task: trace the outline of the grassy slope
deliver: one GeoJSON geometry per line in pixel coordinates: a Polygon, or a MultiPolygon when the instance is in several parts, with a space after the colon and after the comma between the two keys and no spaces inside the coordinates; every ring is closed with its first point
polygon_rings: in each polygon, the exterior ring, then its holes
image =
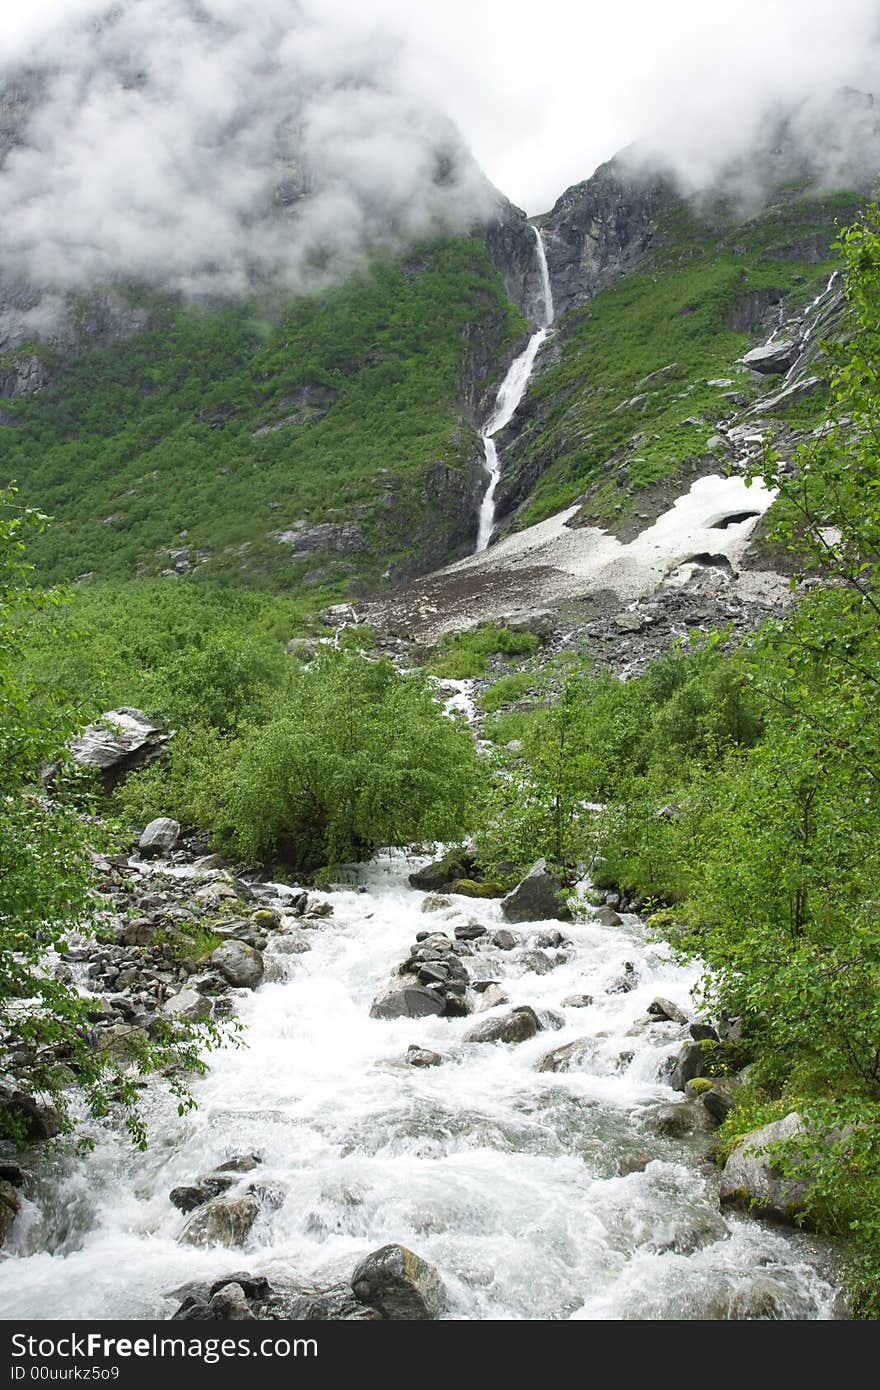
{"type": "MultiPolygon", "coordinates": [[[[587,511],[602,519],[629,508],[634,493],[674,472],[690,458],[704,454],[716,420],[736,408],[723,394],[732,390],[751,400],[760,392],[750,372],[735,368],[735,360],[753,344],[749,336],[728,326],[731,311],[751,290],[784,290],[789,308],[806,305],[825,284],[835,259],[805,260],[801,247],[815,233],[833,240],[835,219],[846,225],[861,200],[851,193],[816,198],[796,194],[743,225],[718,229],[679,208],[661,226],[661,244],[631,273],[561,324],[561,357],[543,371],[530,388],[537,422],[510,455],[550,461],[517,519],[521,527],[545,518],[587,492],[587,511]],[[735,386],[709,386],[709,380],[733,377],[735,386]],[[667,367],[661,378],[644,379],[667,367]]],[[[807,424],[820,417],[825,394],[820,391],[791,408],[791,425],[807,424]]]]}
{"type": "Polygon", "coordinates": [[[482,333],[489,353],[502,351],[524,326],[508,302],[479,237],[432,242],[402,262],[382,262],[335,292],[283,306],[276,312],[255,306],[192,308],[150,295],[150,327],[128,339],[60,364],[53,389],[2,404],[15,424],[0,431],[0,477],[19,481],[24,499],[57,517],[37,555],[42,576],[52,580],[90,571],[113,578],[158,571],[169,562],[162,548],[182,548],[211,557],[198,573],[230,582],[282,587],[324,562],[325,579],[338,582],[354,569],[370,578],[412,546],[413,520],[425,506],[423,479],[432,463],[463,470],[475,458],[474,436],[460,417],[461,381],[475,334],[482,333]],[[358,517],[372,547],[346,564],[323,553],[303,563],[267,535],[301,519],[313,524],[334,514],[337,521],[358,517]],[[383,489],[399,503],[407,524],[395,530],[395,506],[370,514],[383,489]],[[316,387],[321,412],[296,396],[306,386],[316,387]],[[292,414],[299,421],[255,436],[254,431],[292,414]]]}

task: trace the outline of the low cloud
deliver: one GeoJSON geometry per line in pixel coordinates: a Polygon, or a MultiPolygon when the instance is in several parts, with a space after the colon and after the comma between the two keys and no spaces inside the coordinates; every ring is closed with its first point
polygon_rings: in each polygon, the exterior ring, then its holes
{"type": "Polygon", "coordinates": [[[492,209],[492,191],[447,117],[409,92],[401,76],[401,46],[388,32],[333,27],[318,11],[285,0],[133,0],[101,5],[82,1],[70,23],[51,16],[20,34],[0,79],[0,268],[22,306],[38,297],[43,320],[55,295],[126,279],[160,284],[188,295],[240,295],[262,281],[302,292],[344,275],[376,243],[399,245],[436,229],[463,230],[492,209]]]}

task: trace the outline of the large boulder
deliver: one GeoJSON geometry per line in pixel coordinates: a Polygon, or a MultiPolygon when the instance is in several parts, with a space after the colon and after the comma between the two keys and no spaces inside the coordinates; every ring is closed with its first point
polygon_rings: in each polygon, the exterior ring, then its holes
{"type": "Polygon", "coordinates": [[[469,1030],[465,1036],[465,1041],[482,1043],[499,1041],[507,1043],[519,1043],[534,1037],[541,1027],[540,1022],[533,1009],[527,1006],[521,1006],[502,1016],[482,1020],[469,1030]]]}
{"type": "Polygon", "coordinates": [[[352,1276],[352,1287],[356,1297],[363,1303],[379,1311],[383,1318],[391,1320],[430,1320],[438,1317],[446,1304],[446,1294],[438,1270],[402,1245],[390,1244],[368,1255],[357,1267],[352,1276]]]}
{"type": "Polygon", "coordinates": [[[745,354],[741,361],[753,370],[763,374],[780,374],[786,372],[793,364],[797,350],[797,344],[789,340],[779,340],[758,347],[745,354]]]}
{"type": "Polygon", "coordinates": [[[172,735],[154,724],[142,710],[123,706],[105,713],[70,744],[71,757],[75,765],[99,770],[106,785],[111,788],[135,768],[143,766],[161,756],[172,735]]]}
{"type": "Polygon", "coordinates": [[[150,821],[141,834],[138,841],[138,848],[142,856],[159,856],[169,853],[173,850],[179,838],[181,827],[179,822],[169,817],[160,817],[150,821]]]}
{"type": "Polygon", "coordinates": [[[767,1146],[806,1133],[806,1128],[800,1116],[793,1111],[782,1119],[747,1134],[727,1160],[721,1176],[720,1199],[723,1204],[785,1224],[795,1224],[798,1216],[804,1211],[805,1199],[810,1187],[810,1178],[787,1178],[765,1151],[767,1146]]]}
{"type": "Polygon", "coordinates": [[[669,1078],[669,1084],[674,1091],[684,1091],[688,1083],[696,1078],[703,1077],[707,1075],[710,1058],[708,1054],[699,1043],[694,1042],[683,1045],[676,1059],[669,1078]]]}
{"type": "Polygon", "coordinates": [[[370,1010],[370,1017],[380,1019],[415,1018],[443,1014],[447,1003],[440,994],[418,985],[410,985],[389,992],[375,1000],[370,1010]]]}
{"type": "Polygon", "coordinates": [[[261,954],[242,940],[231,939],[224,942],[211,953],[210,962],[232,986],[255,989],[263,978],[264,966],[261,954]]]}
{"type": "Polygon", "coordinates": [[[547,920],[570,920],[571,915],[561,898],[564,888],[563,884],[548,868],[545,859],[539,859],[526,876],[501,902],[501,911],[506,920],[514,923],[547,920]]]}
{"type": "Polygon", "coordinates": [[[414,888],[430,892],[443,892],[451,888],[452,884],[461,879],[472,879],[476,869],[475,861],[468,855],[460,851],[452,851],[441,859],[428,864],[409,875],[409,883],[414,888]]]}
{"type": "Polygon", "coordinates": [[[248,1194],[240,1197],[218,1196],[197,1207],[187,1223],[180,1238],[181,1243],[204,1247],[215,1245],[239,1246],[244,1243],[259,1212],[260,1204],[255,1196],[248,1194]]]}

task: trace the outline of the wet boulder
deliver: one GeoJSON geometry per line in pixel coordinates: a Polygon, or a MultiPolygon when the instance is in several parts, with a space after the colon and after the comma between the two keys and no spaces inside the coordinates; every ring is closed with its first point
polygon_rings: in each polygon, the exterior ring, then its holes
{"type": "Polygon", "coordinates": [[[485,1012],[496,1007],[509,1003],[509,997],[498,983],[489,981],[479,993],[478,1012],[485,1012]]]}
{"type": "Polygon", "coordinates": [[[205,1204],[214,1198],[223,1194],[235,1184],[236,1179],[231,1176],[213,1173],[197,1179],[194,1183],[173,1188],[169,1193],[169,1199],[178,1210],[188,1213],[205,1204]]]}
{"type": "Polygon", "coordinates": [[[380,1019],[415,1018],[443,1014],[445,1009],[445,1000],[439,994],[419,985],[409,985],[402,988],[392,990],[376,999],[370,1010],[370,1017],[380,1019]]]}
{"type": "Polygon", "coordinates": [[[255,989],[263,978],[264,966],[260,952],[241,940],[231,939],[224,942],[211,953],[210,962],[230,984],[236,987],[255,989]]]}
{"type": "Polygon", "coordinates": [[[552,971],[559,962],[553,960],[540,950],[534,950],[524,953],[521,959],[524,970],[539,975],[544,975],[552,971]]]}
{"type": "Polygon", "coordinates": [[[548,920],[570,920],[571,914],[563,900],[564,886],[561,880],[548,869],[546,860],[539,859],[520,883],[502,900],[501,911],[506,920],[513,923],[548,920]]]}
{"type": "Polygon", "coordinates": [[[669,1084],[674,1091],[684,1091],[687,1083],[697,1078],[706,1076],[708,1070],[709,1058],[705,1049],[698,1043],[687,1043],[682,1046],[669,1077],[669,1084]]]}
{"type": "Polygon", "coordinates": [[[451,899],[444,894],[433,892],[427,893],[421,904],[421,909],[422,913],[429,913],[451,907],[451,899]]]}
{"type": "Polygon", "coordinates": [[[7,1180],[0,1179],[0,1247],[3,1246],[12,1229],[13,1225],[21,1207],[21,1198],[16,1186],[7,1180]]]}
{"type": "Polygon", "coordinates": [[[561,1002],[562,1007],[584,1008],[589,1007],[593,1004],[593,996],[586,994],[575,994],[565,997],[561,1002]]]}
{"type": "Polygon", "coordinates": [[[535,1068],[538,1072],[566,1072],[580,1070],[583,1062],[593,1055],[596,1047],[595,1039],[587,1037],[577,1039],[555,1048],[540,1059],[535,1068]]]}
{"type": "Polygon", "coordinates": [[[688,1017],[684,1010],[672,1001],[662,997],[657,997],[647,1006],[647,1013],[654,1019],[660,1021],[670,1021],[685,1025],[688,1021],[688,1017]]]}
{"type": "Polygon", "coordinates": [[[178,821],[168,817],[160,817],[149,822],[138,839],[138,850],[142,856],[147,857],[166,855],[174,849],[180,836],[181,827],[178,821]]]}
{"type": "Polygon", "coordinates": [[[519,1043],[527,1040],[536,1035],[541,1026],[538,1018],[533,1009],[528,1006],[521,1006],[500,1017],[488,1018],[477,1023],[465,1036],[465,1041],[482,1043],[499,1041],[507,1043],[519,1043]]]}
{"type": "Polygon", "coordinates": [[[425,1049],[413,1044],[408,1047],[404,1060],[408,1065],[419,1068],[427,1068],[441,1065],[444,1059],[441,1054],[425,1049]]]}
{"type": "Polygon", "coordinates": [[[256,1196],[248,1194],[240,1197],[219,1196],[196,1208],[180,1238],[181,1243],[202,1247],[215,1245],[238,1246],[244,1243],[259,1213],[260,1205],[256,1196]]]}
{"type": "Polygon", "coordinates": [[[351,1283],[354,1294],[359,1301],[373,1308],[387,1320],[432,1320],[439,1316],[446,1304],[446,1292],[438,1270],[405,1247],[391,1243],[372,1253],[362,1260],[353,1273],[351,1283]]]}
{"type": "Polygon", "coordinates": [[[506,929],[502,928],[495,932],[491,939],[492,943],[496,948],[507,951],[514,949],[517,945],[517,939],[513,933],[506,929]]]}
{"type": "Polygon", "coordinates": [[[806,1197],[811,1185],[808,1177],[787,1178],[772,1157],[765,1152],[768,1146],[806,1133],[806,1128],[800,1116],[794,1111],[780,1120],[769,1124],[747,1134],[727,1160],[721,1176],[720,1199],[722,1204],[784,1224],[794,1225],[804,1210],[806,1197]]]}
{"type": "Polygon", "coordinates": [[[409,883],[414,888],[430,892],[446,892],[458,880],[472,878],[476,870],[475,861],[469,856],[459,851],[453,851],[442,858],[427,865],[409,875],[409,883]]]}

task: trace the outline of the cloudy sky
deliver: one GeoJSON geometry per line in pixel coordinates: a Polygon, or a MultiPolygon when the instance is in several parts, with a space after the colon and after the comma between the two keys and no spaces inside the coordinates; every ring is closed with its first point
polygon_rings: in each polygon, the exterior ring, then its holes
{"type": "MultiPolygon", "coordinates": [[[[698,178],[712,150],[727,152],[760,121],[768,100],[800,98],[818,85],[849,85],[880,89],[877,42],[880,5],[874,0],[630,0],[626,5],[577,0],[368,0],[302,0],[301,8],[326,26],[326,32],[359,42],[371,32],[395,44],[395,81],[415,95],[427,96],[456,122],[491,181],[531,214],[547,209],[565,186],[588,175],[596,165],[630,140],[652,138],[698,178]]],[[[5,5],[0,16],[0,54],[13,59],[35,40],[79,14],[90,15],[106,9],[106,0],[28,0],[27,5],[5,5]]],[[[208,11],[240,19],[251,7],[284,23],[295,0],[204,0],[208,11]]]]}

